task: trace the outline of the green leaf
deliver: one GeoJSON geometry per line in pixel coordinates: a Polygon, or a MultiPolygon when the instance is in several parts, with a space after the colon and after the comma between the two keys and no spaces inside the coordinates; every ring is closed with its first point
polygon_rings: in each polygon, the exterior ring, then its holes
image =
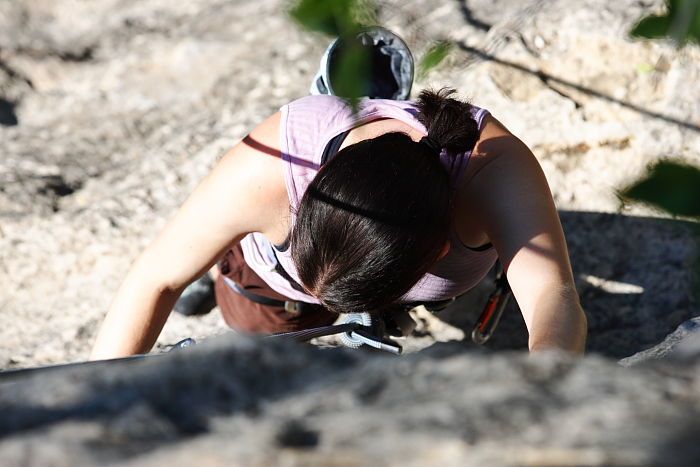
{"type": "Polygon", "coordinates": [[[423,79],[431,69],[436,67],[447,57],[453,46],[453,44],[449,41],[439,41],[429,48],[418,64],[417,73],[419,79],[423,79]]]}
{"type": "Polygon", "coordinates": [[[694,13],[692,13],[692,20],[688,29],[687,35],[687,39],[696,43],[700,45],[700,0],[696,0],[694,7],[694,13]]]}
{"type": "Polygon", "coordinates": [[[630,32],[632,36],[637,37],[647,38],[649,39],[665,37],[668,33],[671,25],[671,20],[669,16],[648,16],[650,17],[643,18],[630,32]]]}
{"type": "Polygon", "coordinates": [[[371,6],[366,0],[362,1],[354,0],[299,0],[289,11],[289,15],[300,25],[310,31],[319,32],[333,36],[341,36],[350,35],[359,30],[362,26],[358,21],[358,17],[365,17],[371,6]]]}
{"type": "Polygon", "coordinates": [[[661,161],[651,168],[646,177],[623,190],[621,196],[629,200],[638,201],[658,207],[674,215],[694,217],[700,217],[700,169],[683,163],[671,161],[661,161]]]}
{"type": "Polygon", "coordinates": [[[356,42],[348,41],[337,50],[336,63],[338,65],[331,70],[330,80],[333,85],[333,90],[336,95],[343,97],[349,100],[350,105],[356,110],[357,101],[360,97],[368,95],[371,81],[371,58],[368,49],[361,46],[356,42]]]}
{"type": "Polygon", "coordinates": [[[652,39],[668,37],[674,40],[679,46],[689,42],[693,42],[700,43],[700,0],[667,0],[667,12],[663,15],[653,15],[642,18],[639,22],[630,32],[632,36],[652,39]]]}
{"type": "Polygon", "coordinates": [[[365,27],[379,24],[379,11],[373,0],[356,0],[355,4],[352,10],[353,17],[358,26],[365,27]]]}

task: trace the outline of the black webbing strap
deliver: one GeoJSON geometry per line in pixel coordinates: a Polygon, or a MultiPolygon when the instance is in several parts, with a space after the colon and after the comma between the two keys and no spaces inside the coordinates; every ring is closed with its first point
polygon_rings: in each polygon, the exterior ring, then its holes
{"type": "Polygon", "coordinates": [[[340,147],[347,136],[351,130],[346,131],[341,133],[332,138],[324,149],[321,160],[321,165],[325,164],[329,160],[333,158],[337,153],[340,147]]]}
{"type": "Polygon", "coordinates": [[[250,300],[255,303],[263,305],[280,307],[284,308],[287,302],[256,294],[249,291],[240,286],[235,282],[227,277],[224,276],[224,280],[229,287],[237,293],[250,300]]]}

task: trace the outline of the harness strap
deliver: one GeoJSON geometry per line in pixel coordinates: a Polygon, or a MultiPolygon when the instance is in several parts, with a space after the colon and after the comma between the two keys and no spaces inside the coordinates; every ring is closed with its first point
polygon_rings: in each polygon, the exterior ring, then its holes
{"type": "Polygon", "coordinates": [[[268,297],[254,293],[242,287],[234,281],[225,276],[223,278],[226,284],[235,292],[253,302],[256,303],[267,306],[281,307],[285,309],[285,311],[292,313],[299,313],[316,310],[320,305],[311,304],[303,302],[290,300],[284,301],[268,297]]]}
{"type": "Polygon", "coordinates": [[[345,332],[352,332],[357,330],[363,326],[359,323],[352,322],[336,325],[332,325],[307,329],[303,330],[279,333],[270,335],[265,337],[287,337],[301,342],[305,342],[314,338],[338,334],[345,332]]]}

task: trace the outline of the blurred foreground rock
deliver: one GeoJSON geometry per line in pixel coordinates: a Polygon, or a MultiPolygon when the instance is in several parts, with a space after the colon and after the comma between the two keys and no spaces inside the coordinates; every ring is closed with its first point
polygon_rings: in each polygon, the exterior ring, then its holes
{"type": "Polygon", "coordinates": [[[5,466],[137,465],[141,466],[230,465],[362,466],[369,465],[412,466],[672,466],[697,465],[700,455],[697,435],[700,429],[700,354],[682,362],[667,361],[663,366],[625,368],[599,356],[578,360],[560,353],[535,354],[467,351],[459,344],[439,344],[420,353],[402,357],[342,349],[321,350],[288,342],[257,341],[227,336],[201,346],[147,360],[91,364],[7,381],[0,378],[0,456],[5,466]]]}

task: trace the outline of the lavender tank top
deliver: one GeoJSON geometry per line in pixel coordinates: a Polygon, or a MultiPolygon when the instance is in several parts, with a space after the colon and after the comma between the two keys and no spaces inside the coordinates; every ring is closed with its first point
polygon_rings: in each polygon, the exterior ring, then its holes
{"type": "MultiPolygon", "coordinates": [[[[281,107],[280,133],[282,158],[285,164],[285,181],[291,207],[291,222],[295,221],[295,213],[306,189],[318,171],[325,146],[336,136],[357,126],[382,118],[397,119],[427,135],[426,129],[416,118],[417,110],[413,102],[376,99],[361,100],[357,115],[353,116],[350,108],[338,97],[323,95],[315,95],[301,98],[281,107]]],[[[462,243],[453,228],[450,236],[451,246],[448,254],[437,263],[401,300],[407,302],[418,302],[443,300],[460,295],[478,284],[489,271],[497,259],[496,249],[492,247],[479,251],[468,248],[462,243]]],[[[250,233],[241,242],[245,261],[272,289],[293,300],[319,304],[316,298],[293,287],[288,280],[276,271],[277,261],[294,281],[301,283],[291,256],[291,246],[287,246],[283,251],[277,248],[261,233],[250,233]]],[[[455,156],[449,156],[443,152],[441,159],[450,176],[454,187],[466,168],[471,154],[469,152],[455,156]]],[[[472,106],[472,113],[480,129],[487,110],[472,106]]]]}

